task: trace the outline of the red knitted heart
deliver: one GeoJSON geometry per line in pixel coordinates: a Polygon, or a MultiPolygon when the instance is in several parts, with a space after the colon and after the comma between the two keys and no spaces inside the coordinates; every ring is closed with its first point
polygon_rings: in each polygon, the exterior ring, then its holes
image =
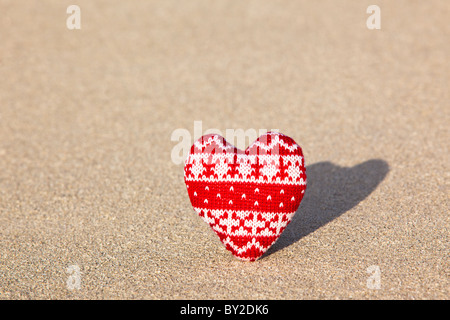
{"type": "Polygon", "coordinates": [[[195,210],[211,227],[217,234],[227,249],[240,259],[253,261],[260,257],[279,237],[291,220],[302,200],[306,187],[306,174],[302,149],[294,140],[280,133],[268,132],[257,140],[244,151],[238,150],[219,135],[205,135],[195,142],[186,160],[184,170],[185,181],[191,202],[195,210]]]}

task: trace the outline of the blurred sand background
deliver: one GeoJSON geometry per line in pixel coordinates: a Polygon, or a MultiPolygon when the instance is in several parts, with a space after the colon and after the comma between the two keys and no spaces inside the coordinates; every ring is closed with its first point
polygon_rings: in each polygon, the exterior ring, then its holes
{"type": "Polygon", "coordinates": [[[449,204],[450,42],[450,1],[208,1],[204,0],[174,1],[50,1],[0,0],[0,299],[449,299],[449,204]],[[209,227],[196,215],[189,202],[183,178],[183,166],[171,162],[172,132],[183,127],[192,133],[195,120],[202,121],[203,129],[278,129],[302,145],[307,165],[308,189],[294,220],[270,251],[255,263],[240,262],[227,252],[209,227]],[[72,3],[81,6],[81,30],[66,29],[67,9],[72,3]],[[368,30],[366,7],[376,3],[381,9],[381,30],[368,30]],[[73,265],[79,266],[80,289],[67,286],[74,274],[67,268],[73,265]],[[368,283],[378,266],[381,289],[371,289],[368,283]]]}

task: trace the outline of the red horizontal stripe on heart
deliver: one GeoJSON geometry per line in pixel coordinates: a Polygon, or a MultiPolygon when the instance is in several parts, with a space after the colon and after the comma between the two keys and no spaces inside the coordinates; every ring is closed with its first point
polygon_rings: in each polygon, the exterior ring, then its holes
{"type": "Polygon", "coordinates": [[[287,213],[295,211],[298,207],[303,197],[305,186],[272,184],[248,183],[206,183],[202,181],[188,181],[186,183],[190,199],[193,207],[209,209],[240,210],[247,210],[263,212],[282,212],[287,213]]]}

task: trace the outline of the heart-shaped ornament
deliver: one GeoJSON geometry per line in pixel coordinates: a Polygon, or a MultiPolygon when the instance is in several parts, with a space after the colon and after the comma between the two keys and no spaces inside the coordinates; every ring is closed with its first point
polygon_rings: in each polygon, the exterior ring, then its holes
{"type": "Polygon", "coordinates": [[[202,219],[211,226],[227,249],[239,259],[253,261],[262,256],[279,237],[291,220],[300,204],[306,189],[306,173],[304,159],[301,147],[291,138],[277,132],[269,132],[260,137],[244,151],[239,150],[219,135],[212,134],[203,136],[194,143],[186,160],[184,170],[185,181],[189,196],[194,209],[202,219]]]}

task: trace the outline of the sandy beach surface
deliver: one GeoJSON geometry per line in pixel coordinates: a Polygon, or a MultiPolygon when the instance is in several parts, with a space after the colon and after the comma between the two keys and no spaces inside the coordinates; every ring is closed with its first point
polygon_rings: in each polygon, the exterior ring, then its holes
{"type": "Polygon", "coordinates": [[[126,1],[104,0],[50,1],[0,0],[0,299],[448,299],[450,295],[449,240],[450,42],[450,1],[210,1],[202,0],[126,1]],[[172,150],[180,142],[170,140],[175,129],[186,129],[194,137],[194,121],[201,121],[202,132],[211,129],[278,129],[302,145],[307,167],[308,190],[292,222],[272,248],[262,258],[252,263],[239,261],[227,251],[217,237],[192,209],[183,180],[183,165],[173,162],[172,150]],[[381,29],[369,29],[367,8],[374,3],[380,7],[381,29]],[[80,7],[80,29],[67,28],[74,16],[66,9],[74,3],[80,7]]]}

